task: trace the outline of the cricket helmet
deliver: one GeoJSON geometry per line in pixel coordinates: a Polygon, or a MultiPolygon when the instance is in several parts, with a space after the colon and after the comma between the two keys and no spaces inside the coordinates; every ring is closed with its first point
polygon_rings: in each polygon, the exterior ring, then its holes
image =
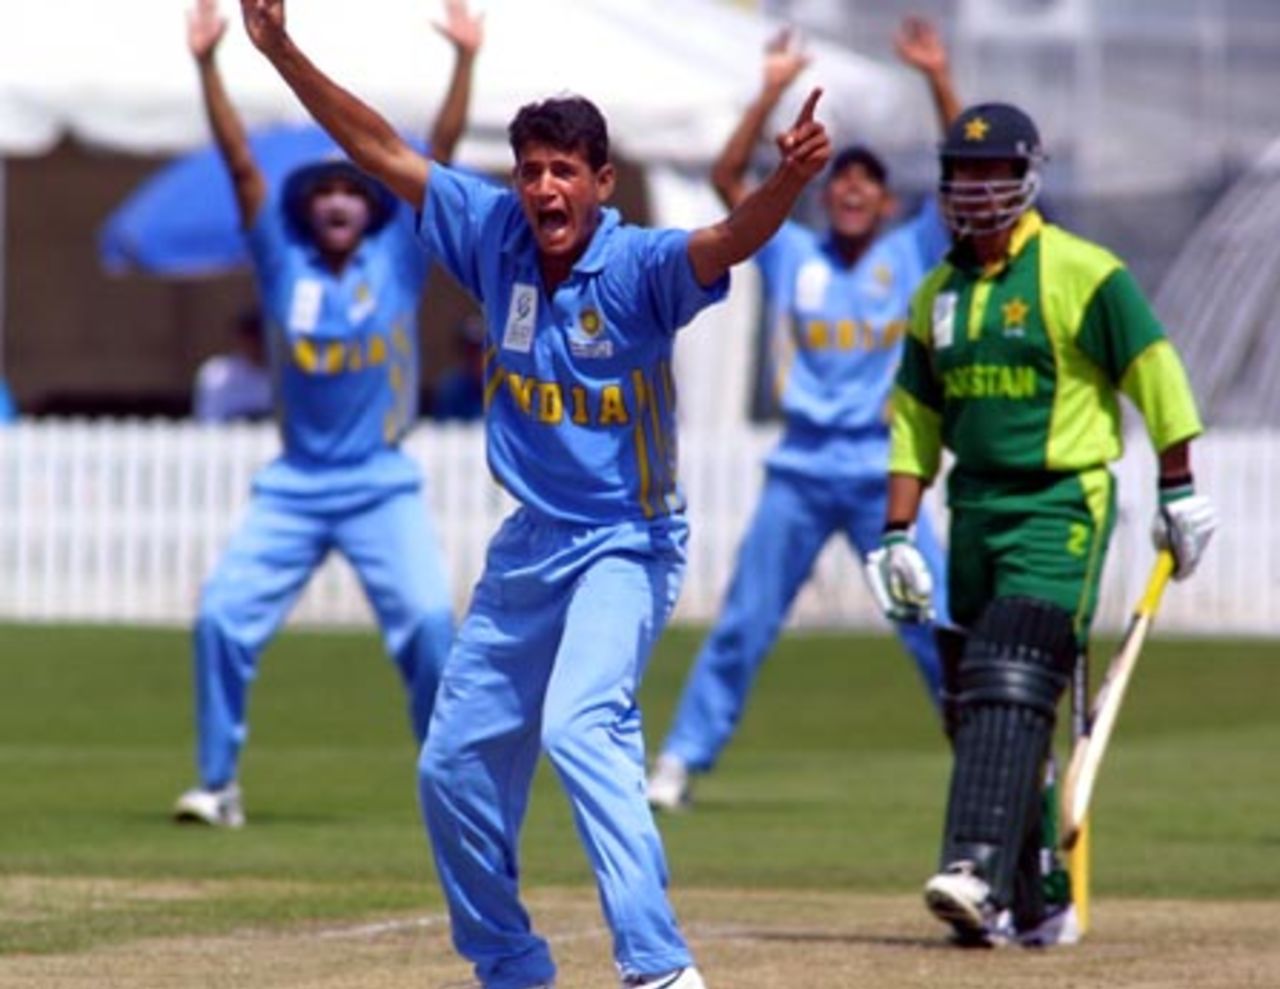
{"type": "Polygon", "coordinates": [[[1002,103],[984,103],[966,109],[948,127],[940,149],[941,172],[940,203],[949,226],[958,236],[999,231],[1011,226],[1032,206],[1041,186],[1040,166],[1045,159],[1036,125],[1026,113],[1013,105],[1002,103]],[[1008,161],[1014,164],[1014,176],[1009,178],[968,180],[957,180],[952,177],[958,163],[1008,161]]]}

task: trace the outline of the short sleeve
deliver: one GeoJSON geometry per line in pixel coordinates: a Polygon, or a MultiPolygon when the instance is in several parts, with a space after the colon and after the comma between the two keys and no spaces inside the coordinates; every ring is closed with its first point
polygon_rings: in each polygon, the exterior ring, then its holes
{"type": "Polygon", "coordinates": [[[384,243],[404,284],[410,286],[422,286],[430,270],[431,250],[417,232],[416,214],[399,202],[383,233],[384,243]]]}
{"type": "Polygon", "coordinates": [[[794,266],[794,259],[804,253],[808,240],[813,236],[805,227],[788,219],[757,252],[754,259],[761,273],[766,298],[776,299],[780,296],[787,273],[794,266]]]}
{"type": "Polygon", "coordinates": [[[485,180],[468,175],[433,162],[430,169],[423,204],[418,220],[418,233],[433,259],[437,261],[477,298],[481,297],[481,262],[485,250],[496,250],[500,247],[507,219],[518,206],[511,192],[485,180]]]}
{"type": "Polygon", "coordinates": [[[1079,346],[1104,371],[1113,384],[1119,383],[1135,358],[1155,342],[1164,339],[1164,331],[1128,270],[1118,266],[1101,282],[1087,306],[1076,338],[1079,346]]]}
{"type": "Polygon", "coordinates": [[[697,280],[688,251],[690,232],[686,230],[658,230],[643,232],[640,250],[640,269],[645,275],[651,322],[667,333],[673,334],[706,307],[723,299],[727,293],[730,279],[728,272],[709,287],[702,286],[697,280]]]}
{"type": "Polygon", "coordinates": [[[260,277],[268,279],[283,267],[290,244],[290,239],[285,212],[277,198],[270,198],[261,206],[255,219],[245,233],[248,249],[254,266],[260,277]]]}

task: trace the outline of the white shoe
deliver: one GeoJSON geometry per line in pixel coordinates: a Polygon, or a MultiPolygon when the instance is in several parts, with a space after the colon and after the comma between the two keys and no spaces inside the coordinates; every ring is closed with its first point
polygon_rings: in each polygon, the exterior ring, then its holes
{"type": "Polygon", "coordinates": [[[689,771],[685,763],[676,756],[663,754],[658,757],[646,785],[646,795],[649,805],[656,809],[672,812],[687,809],[691,800],[691,784],[689,771]]]}
{"type": "Polygon", "coordinates": [[[622,980],[622,989],[706,989],[705,983],[695,967],[690,966],[670,972],[658,975],[631,976],[622,980]]]}
{"type": "Polygon", "coordinates": [[[240,788],[234,781],[219,789],[210,790],[197,787],[186,791],[176,801],[173,812],[174,820],[181,823],[197,823],[215,827],[237,829],[244,826],[245,819],[240,788]]]}
{"type": "Polygon", "coordinates": [[[996,946],[1009,943],[1015,937],[1009,911],[997,909],[991,901],[989,884],[977,874],[972,862],[966,860],[952,864],[929,880],[924,887],[924,896],[927,907],[934,916],[952,926],[957,943],[968,946],[996,946]]]}
{"type": "Polygon", "coordinates": [[[1029,930],[1017,932],[1016,939],[1019,944],[1028,947],[1045,947],[1075,945],[1081,940],[1082,934],[1075,905],[1069,903],[1051,910],[1039,924],[1029,930]]]}

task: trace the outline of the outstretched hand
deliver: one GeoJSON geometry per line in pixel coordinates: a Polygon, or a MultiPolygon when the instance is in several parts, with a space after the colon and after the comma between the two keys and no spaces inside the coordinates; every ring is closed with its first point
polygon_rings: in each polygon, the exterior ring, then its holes
{"type": "Polygon", "coordinates": [[[225,33],[228,20],[219,13],[217,0],[196,0],[195,7],[187,11],[187,33],[189,50],[197,61],[202,61],[212,56],[225,33]]]}
{"type": "Polygon", "coordinates": [[[831,155],[831,141],[823,124],[814,117],[815,108],[822,94],[821,87],[814,87],[790,128],[778,136],[777,144],[783,157],[782,167],[792,171],[807,182],[824,169],[831,155]]]}
{"type": "Polygon", "coordinates": [[[445,0],[445,9],[446,19],[442,22],[433,22],[432,27],[454,46],[455,50],[460,54],[475,55],[482,46],[484,37],[484,14],[473,14],[469,11],[465,0],[445,0]]]}
{"type": "Polygon", "coordinates": [[[908,65],[927,75],[945,73],[948,69],[948,53],[942,38],[935,25],[927,19],[919,16],[909,16],[904,18],[895,36],[895,50],[901,60],[908,65]]]}
{"type": "Polygon", "coordinates": [[[286,38],[285,23],[285,0],[240,0],[244,25],[252,43],[261,51],[266,52],[278,46],[286,38]]]}
{"type": "Polygon", "coordinates": [[[785,90],[801,73],[810,64],[810,58],[803,50],[798,34],[791,27],[782,29],[770,39],[766,46],[763,70],[765,88],[777,91],[785,90]]]}

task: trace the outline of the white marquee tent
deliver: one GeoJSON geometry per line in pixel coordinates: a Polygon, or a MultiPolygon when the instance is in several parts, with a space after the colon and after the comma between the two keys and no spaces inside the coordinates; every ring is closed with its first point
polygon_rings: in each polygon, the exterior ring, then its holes
{"type": "MultiPolygon", "coordinates": [[[[707,0],[476,0],[486,12],[486,44],[477,67],[471,129],[458,157],[473,166],[506,167],[505,125],[521,103],[566,90],[588,95],[605,110],[617,150],[647,166],[658,223],[687,226],[715,216],[717,208],[706,189],[707,167],[758,84],[762,44],[777,25],[728,5],[707,0]]],[[[0,154],[41,155],[66,136],[106,149],[137,153],[175,153],[204,143],[208,137],[185,39],[183,0],[65,0],[20,5],[8,0],[7,28],[0,36],[0,154]]],[[[451,65],[448,46],[429,26],[442,13],[439,0],[292,0],[288,14],[291,33],[320,66],[403,128],[419,131],[433,115],[451,65]]],[[[889,61],[874,63],[836,47],[814,43],[812,65],[779,112],[792,113],[811,83],[827,90],[819,112],[838,141],[858,137],[891,149],[926,139],[934,123],[920,82],[889,61]]],[[[736,326],[685,334],[681,355],[682,377],[715,367],[716,390],[684,388],[686,416],[706,422],[742,414],[749,350],[749,328],[736,326]]],[[[219,58],[233,100],[249,124],[305,119],[305,112],[244,35],[237,4],[222,1],[231,25],[219,58]]],[[[750,323],[751,273],[745,269],[729,306],[717,307],[705,322],[750,323]]]]}
{"type": "MultiPolygon", "coordinates": [[[[762,18],[706,0],[477,0],[487,12],[487,43],[477,70],[472,156],[481,163],[506,163],[503,131],[516,106],[561,90],[582,92],[597,101],[609,116],[622,151],[639,160],[706,164],[758,79],[759,53],[771,25],[762,18]]],[[[15,5],[0,40],[0,148],[9,154],[39,154],[67,132],[90,144],[139,152],[178,151],[205,141],[206,133],[198,105],[195,76],[185,46],[183,0],[59,0],[55,3],[15,5]]],[[[291,31],[302,47],[328,72],[406,128],[428,119],[449,72],[448,46],[429,27],[441,10],[437,0],[292,0],[288,14],[291,31]]],[[[914,137],[932,124],[903,111],[915,84],[899,69],[870,63],[832,46],[813,44],[813,77],[829,89],[825,118],[846,130],[861,129],[882,142],[914,137]]],[[[221,60],[234,100],[250,122],[302,119],[304,112],[244,36],[237,4],[222,2],[231,23],[221,60]]]]}

